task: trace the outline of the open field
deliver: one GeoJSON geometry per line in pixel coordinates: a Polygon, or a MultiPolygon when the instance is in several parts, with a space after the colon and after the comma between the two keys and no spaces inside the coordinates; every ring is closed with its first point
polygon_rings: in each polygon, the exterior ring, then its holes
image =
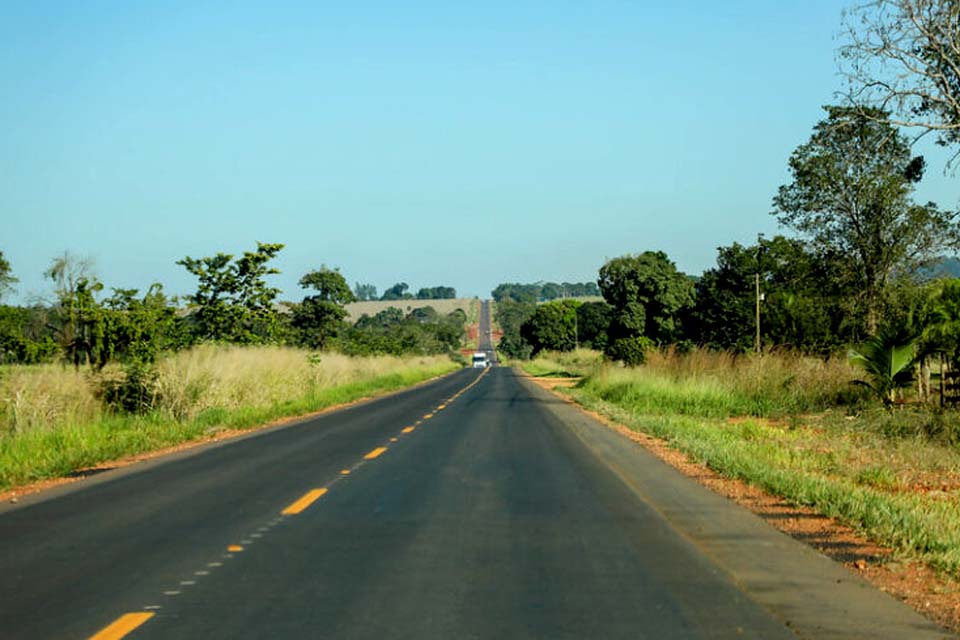
{"type": "Polygon", "coordinates": [[[153,408],[142,416],[109,411],[99,397],[105,382],[123,375],[119,369],[108,368],[100,375],[57,365],[3,367],[0,371],[0,489],[28,482],[65,475],[101,462],[215,435],[219,431],[254,427],[284,417],[298,415],[407,386],[459,368],[446,356],[401,358],[387,357],[353,358],[337,354],[317,354],[292,348],[205,346],[172,355],[158,363],[156,377],[147,383],[153,408]]]}
{"type": "Polygon", "coordinates": [[[405,314],[415,309],[429,306],[434,308],[441,315],[448,314],[457,309],[462,309],[467,315],[467,325],[476,323],[479,311],[479,300],[475,298],[458,298],[456,299],[428,300],[365,301],[351,303],[345,306],[348,313],[347,320],[354,323],[364,314],[372,316],[388,308],[393,307],[401,309],[405,314]]]}
{"type": "Polygon", "coordinates": [[[582,350],[571,354],[549,354],[521,366],[535,376],[584,376],[565,392],[584,406],[634,430],[664,439],[670,446],[727,477],[743,480],[772,494],[836,518],[907,559],[918,559],[949,575],[960,578],[960,449],[956,442],[958,416],[928,410],[904,409],[889,411],[879,408],[849,383],[859,375],[843,361],[824,362],[791,355],[766,355],[760,358],[697,351],[685,357],[671,353],[653,354],[647,365],[631,370],[604,362],[598,354],[582,350]]]}

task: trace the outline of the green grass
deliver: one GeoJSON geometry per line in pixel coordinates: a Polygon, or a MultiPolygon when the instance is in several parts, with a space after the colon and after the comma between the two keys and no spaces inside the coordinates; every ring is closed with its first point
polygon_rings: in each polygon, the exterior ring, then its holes
{"type": "Polygon", "coordinates": [[[50,401],[50,408],[62,403],[60,413],[49,411],[46,422],[36,416],[12,429],[7,410],[6,431],[0,431],[0,490],[44,479],[67,476],[81,468],[214,435],[219,431],[249,429],[283,418],[306,414],[331,406],[402,389],[460,367],[445,358],[389,359],[351,359],[335,355],[324,355],[320,365],[310,364],[303,352],[273,348],[227,349],[213,348],[193,354],[180,354],[165,364],[178,376],[167,380],[167,402],[146,415],[117,414],[100,407],[87,396],[94,392],[89,388],[83,391],[82,381],[92,388],[96,381],[91,375],[58,368],[37,368],[21,371],[7,369],[0,391],[18,390],[39,402],[59,380],[74,380],[70,401],[50,401]],[[193,403],[184,406],[183,388],[193,403]],[[195,378],[205,381],[198,394],[195,378]],[[17,387],[17,378],[27,381],[17,387]],[[329,361],[324,372],[323,360],[329,361]]]}
{"type": "Polygon", "coordinates": [[[796,356],[777,355],[757,359],[698,353],[688,355],[656,354],[647,366],[627,369],[581,356],[574,358],[554,354],[521,366],[533,375],[567,364],[569,373],[586,376],[575,388],[567,390],[576,401],[632,429],[664,439],[673,447],[724,476],[742,480],[799,505],[806,505],[848,524],[902,556],[918,558],[940,570],[960,577],[960,448],[918,426],[940,421],[956,422],[958,417],[925,410],[888,411],[870,406],[847,382],[857,376],[840,362],[820,363],[796,356]]]}

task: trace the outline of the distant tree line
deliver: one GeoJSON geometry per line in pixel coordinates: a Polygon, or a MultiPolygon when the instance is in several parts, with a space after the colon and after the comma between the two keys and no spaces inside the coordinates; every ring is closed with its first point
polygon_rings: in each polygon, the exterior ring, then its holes
{"type": "Polygon", "coordinates": [[[357,282],[354,289],[354,293],[356,301],[372,301],[379,300],[383,301],[418,300],[432,300],[453,299],[457,297],[455,288],[446,286],[427,287],[419,289],[415,295],[409,291],[409,285],[404,282],[396,283],[385,291],[381,297],[377,298],[377,288],[371,284],[362,284],[357,282]]]}
{"type": "MultiPolygon", "coordinates": [[[[276,243],[258,243],[256,249],[237,256],[225,253],[200,258],[186,257],[176,262],[197,278],[196,291],[180,300],[167,296],[161,284],[154,284],[145,291],[114,288],[109,295],[93,272],[91,263],[66,253],[54,259],[45,274],[53,286],[55,297],[51,303],[21,306],[0,305],[0,363],[30,364],[59,359],[77,366],[88,366],[98,371],[112,361],[135,367],[149,367],[161,353],[205,342],[240,344],[289,344],[319,350],[331,349],[350,354],[437,354],[457,352],[464,337],[466,316],[462,310],[441,317],[432,307],[419,308],[406,315],[393,307],[372,318],[362,317],[354,326],[347,322],[346,305],[357,299],[357,294],[376,295],[372,285],[358,285],[355,294],[339,270],[322,266],[303,275],[299,283],[306,293],[299,303],[279,303],[279,289],[268,285],[267,277],[280,272],[271,263],[284,246],[276,243]]],[[[11,266],[0,251],[0,302],[16,283],[11,266]]],[[[418,299],[454,298],[456,293],[452,287],[421,288],[418,299]]],[[[387,293],[403,293],[407,286],[401,282],[387,293]]]]}
{"type": "Polygon", "coordinates": [[[575,283],[566,282],[559,284],[551,282],[540,282],[531,284],[511,283],[499,284],[492,292],[493,299],[498,302],[508,299],[518,302],[543,302],[562,298],[581,297],[600,297],[600,290],[595,282],[575,283]]]}

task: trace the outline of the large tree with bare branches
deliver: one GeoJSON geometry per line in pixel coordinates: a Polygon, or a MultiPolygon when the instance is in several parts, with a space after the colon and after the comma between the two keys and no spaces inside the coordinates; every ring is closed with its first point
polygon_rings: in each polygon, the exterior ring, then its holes
{"type": "Polygon", "coordinates": [[[960,142],[960,2],[956,0],[873,0],[858,5],[846,12],[845,24],[846,30],[845,41],[839,50],[841,68],[849,83],[848,98],[852,104],[873,107],[890,114],[889,123],[899,126],[916,128],[920,134],[935,132],[941,145],[955,145],[960,142]]]}

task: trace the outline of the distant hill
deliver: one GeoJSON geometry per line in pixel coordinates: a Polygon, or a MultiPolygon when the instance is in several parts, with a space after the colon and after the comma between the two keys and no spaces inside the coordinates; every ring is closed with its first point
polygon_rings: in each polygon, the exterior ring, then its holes
{"type": "Polygon", "coordinates": [[[935,259],[920,269],[920,274],[925,278],[937,279],[942,278],[960,278],[960,258],[956,257],[942,257],[935,259]]]}

